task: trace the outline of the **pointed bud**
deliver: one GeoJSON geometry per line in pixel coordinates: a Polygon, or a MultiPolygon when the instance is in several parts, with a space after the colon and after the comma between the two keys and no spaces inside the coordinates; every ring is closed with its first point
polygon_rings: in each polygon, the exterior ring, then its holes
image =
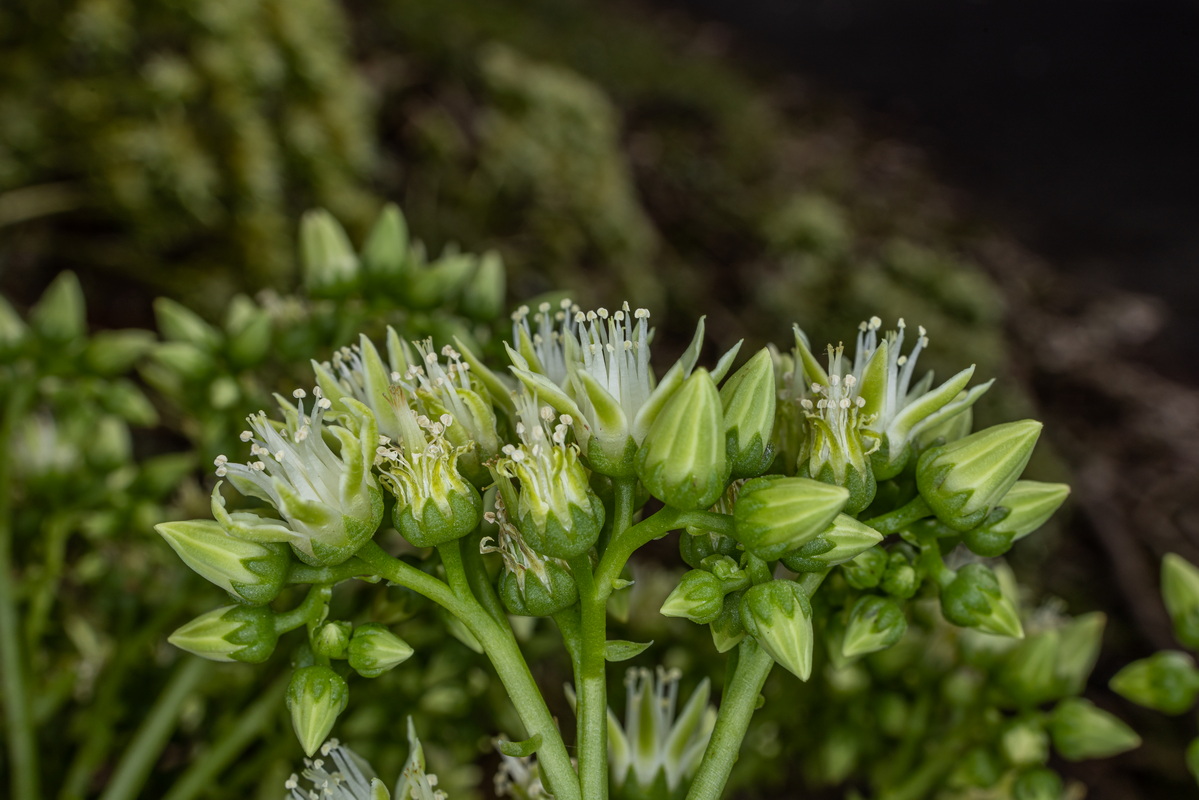
{"type": "Polygon", "coordinates": [[[377,286],[394,295],[402,293],[402,281],[408,262],[409,233],[404,216],[395,204],[389,203],[383,209],[371,230],[362,249],[362,265],[377,286]]]}
{"type": "Polygon", "coordinates": [[[474,277],[463,290],[462,309],[465,314],[473,319],[484,321],[494,319],[504,310],[506,291],[506,275],[503,262],[499,254],[494,251],[488,251],[480,257],[474,277]]]}
{"type": "Polygon", "coordinates": [[[1018,480],[981,524],[963,534],[962,541],[972,552],[987,558],[1000,556],[1007,552],[1013,543],[1038,530],[1061,505],[1069,495],[1070,489],[1064,484],[1018,480]]]}
{"type": "Polygon", "coordinates": [[[1024,637],[1018,612],[1011,600],[1004,596],[995,573],[982,564],[975,563],[964,566],[949,585],[941,591],[941,608],[946,619],[955,625],[973,628],[989,633],[1017,638],[1024,637]]]}
{"type": "Polygon", "coordinates": [[[275,630],[275,615],[267,608],[235,605],[219,608],[202,615],[176,630],[168,639],[171,644],[196,655],[215,661],[240,661],[248,663],[261,663],[267,660],[275,648],[278,636],[275,630]]]}
{"type": "Polygon", "coordinates": [[[790,569],[796,572],[819,572],[850,561],[882,541],[884,537],[879,532],[850,516],[839,513],[830,525],[815,538],[806,543],[798,549],[784,555],[781,560],[790,569]]]}
{"type": "Polygon", "coordinates": [[[804,478],[768,476],[749,480],[741,489],[734,506],[735,536],[746,549],[763,560],[773,560],[801,546],[825,530],[846,504],[850,493],[842,487],[804,478]]]}
{"type": "Polygon", "coordinates": [[[29,316],[30,325],[41,338],[57,343],[66,343],[86,335],[85,303],[81,287],[75,274],[71,272],[62,272],[53,281],[30,311],[29,316]]]}
{"type": "Polygon", "coordinates": [[[668,505],[685,510],[708,509],[725,490],[730,474],[724,438],[724,424],[719,394],[710,373],[701,368],[691,374],[668,401],[652,424],[636,456],[637,475],[649,491],[668,505]]]}
{"type": "Polygon", "coordinates": [[[920,493],[941,521],[955,530],[965,531],[982,523],[1013,486],[1027,463],[1041,431],[1042,424],[1032,419],[993,426],[951,443],[932,448],[920,456],[917,469],[917,481],[920,493]]]}
{"type": "Polygon", "coordinates": [[[306,754],[312,756],[328,736],[338,716],[345,709],[348,699],[348,687],[345,680],[328,666],[315,665],[297,669],[293,674],[287,690],[286,701],[297,737],[306,754]]]}
{"type": "Polygon", "coordinates": [[[0,360],[9,358],[19,351],[28,337],[28,327],[12,305],[4,298],[0,296],[0,360]]]}
{"type": "Polygon", "coordinates": [[[318,626],[313,632],[311,639],[312,650],[316,655],[332,659],[341,659],[346,658],[353,626],[349,622],[341,621],[328,621],[318,626]]]}
{"type": "Polygon", "coordinates": [[[236,295],[231,302],[226,317],[225,328],[227,336],[226,352],[233,365],[244,368],[255,366],[262,362],[270,348],[273,330],[273,324],[270,314],[244,295],[236,295]]]}
{"type": "Polygon", "coordinates": [[[1119,719],[1097,707],[1091,702],[1081,698],[1068,698],[1057,705],[1050,714],[1049,730],[1055,748],[1061,756],[1072,761],[1109,757],[1137,747],[1142,743],[1140,737],[1119,719]]]}
{"type": "Polygon", "coordinates": [[[169,299],[160,297],[154,301],[154,311],[158,326],[165,340],[190,344],[206,353],[213,353],[220,347],[222,335],[210,324],[194,312],[179,303],[169,299]]]}
{"type": "Polygon", "coordinates": [[[1182,557],[1172,553],[1165,556],[1162,563],[1162,592],[1165,605],[1173,624],[1175,635],[1178,641],[1190,650],[1199,650],[1199,569],[1182,557]]]}
{"type": "Polygon", "coordinates": [[[1103,613],[1093,612],[1075,617],[1060,630],[1060,645],[1055,668],[1056,675],[1061,683],[1063,695],[1079,694],[1084,690],[1087,680],[1095,666],[1101,648],[1106,618],[1103,613]]]}
{"type": "Polygon", "coordinates": [[[335,297],[344,296],[356,287],[359,279],[359,262],[343,227],[330,213],[324,210],[313,210],[305,213],[301,220],[300,233],[300,247],[305,289],[314,297],[335,297]]]}
{"type": "Polygon", "coordinates": [[[285,583],[291,559],[289,548],[283,544],[248,541],[229,535],[218,522],[210,520],[193,520],[161,523],[155,526],[156,530],[191,569],[237,598],[252,605],[265,605],[277,597],[285,583]]]}
{"type": "Polygon", "coordinates": [[[130,329],[97,332],[89,339],[85,357],[89,367],[104,376],[112,376],[126,372],[140,359],[153,349],[156,342],[152,332],[144,330],[130,329]]]}
{"type": "Polygon", "coordinates": [[[679,541],[681,557],[686,564],[693,568],[699,568],[704,559],[714,555],[722,555],[731,556],[737,553],[737,541],[731,537],[711,532],[689,528],[680,535],[679,541]]]}
{"type": "Polygon", "coordinates": [[[386,626],[378,623],[367,623],[355,627],[348,649],[349,665],[364,678],[374,678],[402,663],[412,656],[414,651],[410,645],[390,631],[386,626]]]}
{"type": "Polygon", "coordinates": [[[1144,706],[1169,714],[1181,714],[1192,708],[1199,693],[1199,673],[1190,655],[1177,651],[1161,651],[1149,657],[1129,664],[1119,671],[1110,682],[1111,688],[1123,697],[1144,706]]]}
{"type": "Polygon", "coordinates": [[[708,624],[714,622],[720,615],[723,608],[725,592],[719,578],[707,571],[696,569],[686,573],[664,602],[660,612],[663,616],[686,618],[698,624],[708,624]]]}
{"type": "Polygon", "coordinates": [[[150,356],[156,366],[167,373],[185,381],[198,381],[211,375],[217,369],[217,363],[209,353],[192,343],[179,341],[171,341],[160,344],[151,351],[150,356]]]}
{"type": "Polygon", "coordinates": [[[888,554],[877,546],[864,551],[850,561],[845,563],[841,567],[841,571],[847,582],[853,588],[861,590],[871,589],[878,586],[888,566],[888,554]]]}
{"type": "Polygon", "coordinates": [[[805,682],[811,675],[814,642],[810,601],[797,584],[784,580],[774,580],[751,587],[741,600],[741,614],[746,630],[773,659],[805,682]]]}
{"type": "Polygon", "coordinates": [[[737,645],[745,636],[745,629],[742,621],[741,610],[741,601],[746,592],[742,590],[731,593],[725,596],[723,606],[719,617],[710,624],[710,630],[715,648],[721,654],[727,652],[737,645]]]}
{"type": "Polygon", "coordinates": [[[764,348],[728,379],[719,391],[725,421],[727,454],[733,477],[752,477],[762,474],[770,465],[775,454],[771,443],[776,405],[776,395],[774,366],[769,350],[764,348]]]}
{"type": "Polygon", "coordinates": [[[906,632],[907,622],[902,610],[894,600],[874,595],[866,595],[859,598],[852,609],[846,629],[842,646],[842,654],[847,658],[873,653],[887,648],[898,642],[906,632]]]}
{"type": "Polygon", "coordinates": [[[1050,629],[1041,631],[1027,638],[1011,651],[998,675],[1000,683],[1012,698],[1019,704],[1026,707],[1032,707],[1062,696],[1060,692],[1062,686],[1057,674],[1057,661],[1061,646],[1061,636],[1058,630],[1050,629]]]}
{"type": "Polygon", "coordinates": [[[880,582],[880,587],[889,595],[901,600],[907,600],[914,596],[921,586],[921,577],[905,553],[898,551],[892,551],[888,557],[887,567],[880,582]]]}

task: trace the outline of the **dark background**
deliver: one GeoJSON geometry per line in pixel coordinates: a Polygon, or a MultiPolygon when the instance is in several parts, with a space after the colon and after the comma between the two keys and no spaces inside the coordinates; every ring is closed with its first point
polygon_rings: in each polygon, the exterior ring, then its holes
{"type": "Polygon", "coordinates": [[[1199,3],[1188,0],[761,0],[671,0],[695,15],[728,23],[750,44],[764,44],[776,65],[850,96],[900,136],[923,144],[944,179],[961,188],[980,213],[1003,224],[1029,248],[1084,281],[1158,295],[1169,309],[1165,327],[1144,358],[1177,380],[1199,384],[1199,341],[1187,330],[1191,313],[1199,303],[1199,187],[1199,3]]]}

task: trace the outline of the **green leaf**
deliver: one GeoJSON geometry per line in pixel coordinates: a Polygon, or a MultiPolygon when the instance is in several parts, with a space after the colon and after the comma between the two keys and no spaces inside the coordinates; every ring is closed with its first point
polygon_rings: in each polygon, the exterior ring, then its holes
{"type": "Polygon", "coordinates": [[[641,643],[624,640],[610,640],[605,643],[605,660],[611,662],[620,662],[628,660],[640,654],[653,644],[653,641],[641,643]]]}
{"type": "Polygon", "coordinates": [[[515,742],[504,740],[498,740],[497,745],[501,753],[509,757],[522,758],[533,755],[540,747],[542,743],[542,736],[536,733],[534,736],[526,740],[515,742]]]}

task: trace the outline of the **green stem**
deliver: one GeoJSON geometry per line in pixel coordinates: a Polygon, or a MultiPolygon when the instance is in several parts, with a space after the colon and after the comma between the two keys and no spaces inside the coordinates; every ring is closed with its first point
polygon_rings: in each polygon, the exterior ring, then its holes
{"type": "Polygon", "coordinates": [[[6,719],[11,791],[15,798],[37,798],[41,796],[40,781],[36,744],[29,706],[31,693],[27,689],[15,590],[18,578],[13,565],[13,537],[11,513],[11,487],[10,466],[13,461],[10,445],[13,431],[29,399],[29,383],[10,372],[5,376],[14,379],[0,426],[0,484],[0,669],[6,719]]]}
{"type": "Polygon", "coordinates": [[[44,568],[34,587],[26,616],[26,627],[25,634],[27,651],[31,653],[37,652],[53,605],[65,566],[66,546],[72,530],[72,521],[64,514],[53,514],[48,517],[42,527],[41,537],[45,548],[44,568]]]}
{"type": "Polygon", "coordinates": [[[480,603],[497,622],[507,625],[507,614],[496,592],[494,584],[480,550],[481,530],[477,530],[463,539],[462,552],[463,564],[470,587],[480,603]]]}
{"type": "Polygon", "coordinates": [[[582,642],[581,613],[577,605],[554,614],[552,618],[559,629],[565,646],[571,659],[573,669],[577,676],[580,669],[580,663],[582,642]]]}
{"type": "Polygon", "coordinates": [[[139,793],[174,729],[182,707],[208,673],[211,663],[199,658],[188,657],[179,666],[137,731],[129,747],[121,759],[100,800],[133,800],[139,793]]]}
{"type": "Polygon", "coordinates": [[[614,495],[615,497],[612,530],[615,536],[632,527],[635,511],[637,478],[618,478],[613,480],[614,495]]]}
{"type": "Polygon", "coordinates": [[[538,761],[548,787],[558,800],[581,800],[579,784],[561,735],[522,654],[510,628],[504,627],[486,612],[473,597],[464,599],[455,594],[447,584],[388,554],[372,540],[357,553],[377,573],[393,583],[415,591],[440,605],[459,619],[482,645],[530,737],[540,736],[542,741],[538,754],[538,761]]]}
{"type": "Polygon", "coordinates": [[[899,532],[914,522],[932,515],[932,511],[921,495],[917,495],[914,499],[899,508],[887,513],[865,521],[866,525],[870,526],[883,535],[887,535],[899,532]]]}
{"type": "Polygon", "coordinates": [[[200,755],[173,785],[162,800],[191,800],[209,789],[220,778],[220,773],[236,760],[263,730],[278,712],[290,677],[286,675],[277,680],[265,693],[230,725],[225,732],[217,736],[214,744],[200,755]]]}
{"type": "MultiPolygon", "coordinates": [[[[581,647],[575,670],[576,687],[578,694],[577,723],[577,744],[579,756],[579,778],[583,796],[589,800],[604,800],[608,795],[607,764],[607,715],[605,647],[606,639],[606,597],[600,598],[591,570],[590,558],[585,554],[569,561],[578,587],[581,611],[581,647]]],[[[619,541],[619,530],[613,540],[619,541]]]]}
{"type": "Polygon", "coordinates": [[[614,584],[631,555],[642,546],[687,523],[693,513],[703,512],[681,512],[675,508],[666,507],[622,532],[615,532],[610,543],[594,573],[597,598],[605,603],[614,590],[614,584]]]}
{"type": "Polygon", "coordinates": [[[739,646],[738,661],[731,679],[725,688],[714,729],[700,766],[687,796],[687,800],[720,800],[733,766],[738,758],[743,740],[763,686],[774,663],[772,657],[763,651],[752,638],[747,637],[739,646]]]}
{"type": "Polygon", "coordinates": [[[287,580],[288,584],[335,584],[352,578],[371,574],[371,568],[361,560],[357,558],[352,558],[342,564],[332,567],[314,567],[295,562],[290,565],[287,580]]]}
{"type": "Polygon", "coordinates": [[[278,614],[275,619],[275,632],[281,634],[317,621],[325,606],[331,598],[331,586],[318,584],[311,587],[304,599],[299,605],[290,611],[278,614]]]}

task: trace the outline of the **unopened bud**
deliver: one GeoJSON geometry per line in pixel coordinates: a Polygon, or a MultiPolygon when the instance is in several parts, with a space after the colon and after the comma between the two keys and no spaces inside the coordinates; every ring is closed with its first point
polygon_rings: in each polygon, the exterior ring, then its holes
{"type": "Polygon", "coordinates": [[[287,690],[286,701],[297,737],[306,754],[310,757],[317,751],[328,736],[337,718],[348,702],[348,687],[345,680],[328,666],[315,665],[297,669],[293,674],[287,690]]]}
{"type": "Polygon", "coordinates": [[[773,560],[801,546],[824,531],[843,508],[849,496],[848,491],[841,487],[805,478],[769,476],[750,480],[742,487],[734,507],[735,535],[746,549],[763,560],[773,560]]]}
{"type": "Polygon", "coordinates": [[[972,552],[987,558],[1000,556],[1007,552],[1012,544],[1039,529],[1062,504],[1070,493],[1068,485],[1019,480],[1013,485],[983,523],[963,534],[962,541],[972,552]]]}
{"type": "Polygon", "coordinates": [[[412,656],[414,652],[412,647],[382,624],[376,623],[366,623],[355,627],[349,643],[348,652],[349,665],[359,674],[366,678],[374,678],[402,663],[412,656]]]}
{"type": "Polygon", "coordinates": [[[266,661],[274,650],[278,636],[275,630],[275,615],[267,608],[236,605],[219,608],[202,615],[176,630],[167,640],[174,646],[213,661],[259,663],[266,661]]]}
{"type": "Polygon", "coordinates": [[[1189,649],[1199,651],[1199,569],[1182,557],[1172,553],[1165,556],[1162,563],[1162,592],[1165,605],[1173,624],[1175,635],[1179,642],[1189,649]]]}
{"type": "Polygon", "coordinates": [[[362,250],[362,265],[378,287],[388,290],[392,295],[402,293],[401,283],[408,263],[409,232],[403,214],[395,204],[390,203],[385,206],[368,235],[362,250]]]}
{"type": "Polygon", "coordinates": [[[300,246],[304,285],[310,294],[316,297],[339,297],[349,293],[358,284],[359,262],[343,227],[329,212],[322,210],[313,210],[304,214],[300,228],[300,246]]]}
{"type": "Polygon", "coordinates": [[[75,274],[71,272],[62,272],[53,281],[30,311],[29,318],[31,326],[40,337],[53,343],[66,343],[81,338],[86,334],[85,303],[81,287],[75,274]]]}
{"type": "Polygon", "coordinates": [[[198,348],[206,353],[214,353],[220,345],[222,338],[219,332],[210,324],[194,312],[177,302],[166,298],[158,298],[154,303],[154,310],[159,329],[166,341],[187,343],[198,348]]]}
{"type": "Polygon", "coordinates": [[[265,605],[277,597],[285,583],[291,558],[289,549],[286,544],[249,541],[229,535],[218,522],[211,520],[193,520],[161,523],[155,526],[156,530],[192,570],[244,602],[254,605],[265,605]]]}
{"type": "Polygon", "coordinates": [[[1013,604],[1003,593],[995,573],[983,564],[967,564],[941,593],[941,608],[946,619],[957,626],[974,628],[989,633],[1022,639],[1023,633],[1018,612],[1013,604]]]}
{"type": "Polygon", "coordinates": [[[663,616],[686,618],[698,624],[708,624],[714,622],[720,615],[723,608],[725,593],[720,579],[711,573],[697,568],[686,573],[664,602],[660,612],[663,616]]]}
{"type": "Polygon", "coordinates": [[[847,514],[838,514],[830,524],[819,535],[796,550],[784,555],[781,560],[790,569],[797,572],[815,572],[825,570],[852,560],[883,540],[882,534],[847,514]]]}
{"type": "Polygon", "coordinates": [[[842,646],[842,653],[847,658],[873,653],[887,648],[898,642],[906,632],[907,622],[902,610],[894,600],[874,595],[865,595],[858,599],[851,611],[842,646]]]}
{"type": "Polygon", "coordinates": [[[325,658],[341,659],[346,657],[353,627],[350,622],[340,621],[328,621],[317,627],[311,638],[311,645],[314,653],[325,658]]]}
{"type": "Polygon", "coordinates": [[[722,403],[726,432],[727,454],[733,477],[753,477],[761,474],[769,467],[775,453],[771,444],[776,406],[776,392],[774,366],[769,350],[764,348],[728,379],[718,392],[722,403]]]}
{"type": "Polygon", "coordinates": [[[1061,756],[1072,761],[1109,757],[1139,746],[1141,742],[1140,737],[1119,719],[1097,707],[1089,701],[1081,698],[1069,698],[1060,702],[1050,714],[1049,730],[1055,748],[1061,756]]]}
{"type": "Polygon", "coordinates": [[[1111,688],[1123,697],[1144,706],[1169,714],[1181,714],[1192,708],[1199,693],[1199,673],[1190,655],[1177,651],[1161,651],[1149,657],[1129,664],[1119,671],[1110,682],[1111,688]]]}
{"type": "Polygon", "coordinates": [[[864,551],[853,559],[841,565],[841,572],[851,587],[861,590],[871,589],[878,586],[888,566],[888,556],[885,550],[875,546],[864,551]]]}
{"type": "Polygon", "coordinates": [[[810,601],[795,582],[783,580],[773,580],[747,589],[741,601],[742,621],[747,631],[775,661],[805,682],[811,675],[814,642],[810,601]]]}

